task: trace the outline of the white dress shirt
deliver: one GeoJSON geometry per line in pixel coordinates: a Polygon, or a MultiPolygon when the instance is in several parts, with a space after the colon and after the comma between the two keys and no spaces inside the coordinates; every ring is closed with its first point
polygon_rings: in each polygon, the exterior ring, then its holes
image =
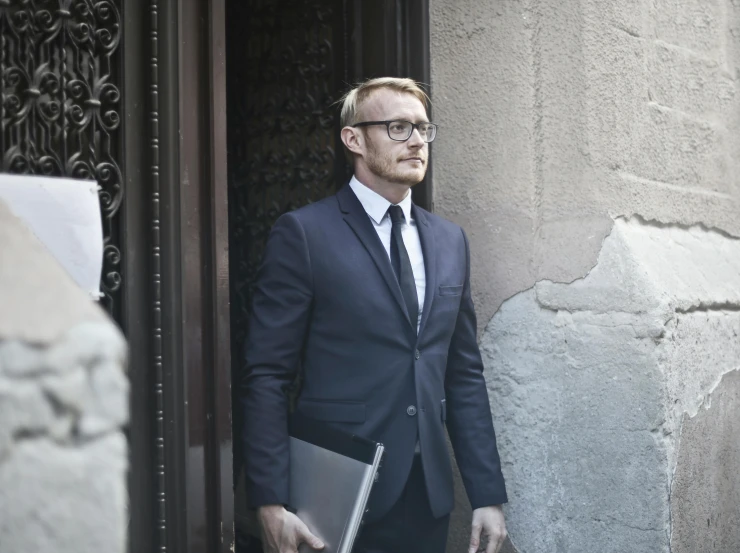
{"type": "MultiPolygon", "coordinates": [[[[402,227],[402,238],[410,259],[416,287],[419,309],[417,324],[418,331],[422,316],[425,294],[426,284],[424,260],[418,231],[416,223],[411,214],[411,190],[399,204],[402,209],[405,218],[405,222],[402,227]]],[[[392,222],[388,210],[392,203],[364,185],[353,176],[349,184],[368,215],[385,249],[390,261],[392,222]]]]}

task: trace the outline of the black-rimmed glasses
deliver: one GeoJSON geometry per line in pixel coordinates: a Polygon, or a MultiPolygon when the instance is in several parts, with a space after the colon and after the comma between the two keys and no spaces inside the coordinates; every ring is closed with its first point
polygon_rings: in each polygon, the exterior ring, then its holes
{"type": "Polygon", "coordinates": [[[407,141],[411,136],[414,130],[417,129],[422,139],[427,143],[432,142],[436,135],[437,129],[437,125],[429,122],[415,123],[403,120],[388,120],[384,121],[367,121],[354,124],[353,127],[361,127],[375,125],[386,125],[389,138],[395,141],[407,141]]]}

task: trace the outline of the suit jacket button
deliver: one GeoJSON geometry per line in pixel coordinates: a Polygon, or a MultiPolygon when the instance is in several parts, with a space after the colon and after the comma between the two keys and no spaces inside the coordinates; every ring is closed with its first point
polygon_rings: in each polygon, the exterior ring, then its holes
{"type": "Polygon", "coordinates": [[[421,354],[419,350],[417,350],[419,349],[415,350],[415,354],[414,355],[416,360],[418,360],[420,358],[421,354]]]}
{"type": "Polygon", "coordinates": [[[417,412],[417,410],[415,406],[412,405],[407,408],[407,414],[410,416],[415,416],[417,412]]]}

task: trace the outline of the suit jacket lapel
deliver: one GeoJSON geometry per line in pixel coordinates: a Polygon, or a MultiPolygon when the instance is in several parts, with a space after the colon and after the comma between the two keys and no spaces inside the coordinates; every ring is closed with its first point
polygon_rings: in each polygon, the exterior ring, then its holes
{"type": "Polygon", "coordinates": [[[422,312],[422,317],[419,329],[419,337],[424,330],[425,325],[429,317],[437,285],[436,280],[436,246],[433,229],[430,224],[426,213],[415,205],[412,205],[412,212],[415,220],[420,239],[424,261],[426,282],[424,304],[422,312]]]}
{"type": "Polygon", "coordinates": [[[344,215],[344,219],[357,236],[370,255],[409,324],[411,324],[405,305],[398,282],[395,276],[387,253],[368,215],[350,187],[346,184],[337,194],[339,206],[344,215]]]}

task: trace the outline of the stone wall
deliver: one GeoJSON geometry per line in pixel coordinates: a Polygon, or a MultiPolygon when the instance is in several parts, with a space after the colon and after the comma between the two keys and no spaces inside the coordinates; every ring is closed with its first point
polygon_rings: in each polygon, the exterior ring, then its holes
{"type": "Polygon", "coordinates": [[[122,428],[128,421],[128,383],[124,370],[127,346],[120,332],[75,284],[34,237],[0,202],[0,552],[28,551],[70,553],[126,552],[127,498],[126,486],[127,444],[122,428]]]}
{"type": "MultiPolygon", "coordinates": [[[[682,435],[682,426],[712,405],[711,396],[715,391],[735,397],[740,393],[718,386],[724,375],[740,369],[740,311],[730,306],[740,305],[740,242],[700,228],[686,229],[649,225],[638,220],[618,220],[604,245],[595,268],[583,279],[567,284],[545,281],[505,302],[482,339],[494,415],[499,424],[501,447],[508,457],[507,477],[513,493],[509,511],[513,538],[520,551],[564,551],[580,553],[600,551],[668,552],[672,510],[706,511],[706,516],[677,520],[673,528],[689,537],[712,516],[726,522],[713,528],[735,547],[716,551],[736,551],[740,545],[740,530],[727,522],[736,519],[740,500],[737,487],[725,486],[717,475],[734,471],[723,463],[740,460],[736,455],[706,457],[711,449],[737,451],[737,438],[727,430],[740,413],[740,403],[725,402],[723,409],[709,416],[718,426],[703,425],[705,434],[682,435]],[[686,472],[688,466],[701,466],[705,473],[703,494],[688,496],[686,488],[696,487],[692,479],[674,480],[674,471],[686,472]]],[[[685,551],[713,551],[709,546],[685,551]]]]}
{"type": "MultiPolygon", "coordinates": [[[[513,500],[507,510],[513,544],[523,553],[598,551],[740,551],[734,515],[740,508],[738,487],[727,486],[727,462],[738,457],[730,435],[732,417],[740,417],[738,379],[730,376],[740,365],[736,334],[740,307],[740,95],[740,4],[733,0],[525,1],[431,0],[431,44],[433,117],[442,127],[432,153],[436,212],[461,224],[471,237],[473,285],[492,405],[513,500]]],[[[461,492],[448,550],[464,550],[469,515],[461,492]]]]}

